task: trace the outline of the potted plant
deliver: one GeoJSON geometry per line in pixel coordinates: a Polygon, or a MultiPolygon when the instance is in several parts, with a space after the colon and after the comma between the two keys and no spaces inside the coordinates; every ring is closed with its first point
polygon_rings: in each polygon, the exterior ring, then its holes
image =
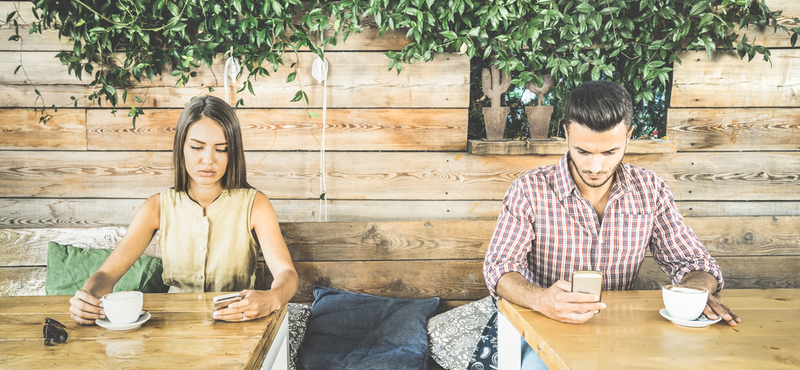
{"type": "Polygon", "coordinates": [[[510,110],[510,107],[502,107],[501,104],[502,95],[510,88],[511,80],[505,77],[495,64],[487,68],[483,69],[481,78],[483,93],[490,99],[491,105],[482,107],[485,123],[487,141],[496,141],[503,140],[505,128],[510,110]]]}
{"type": "Polygon", "coordinates": [[[537,95],[538,101],[538,106],[526,106],[525,111],[529,125],[530,139],[535,140],[547,139],[549,131],[551,118],[554,107],[544,105],[544,96],[551,88],[555,86],[555,81],[551,75],[548,74],[543,77],[543,83],[541,87],[537,86],[531,82],[527,82],[527,89],[537,95]]]}

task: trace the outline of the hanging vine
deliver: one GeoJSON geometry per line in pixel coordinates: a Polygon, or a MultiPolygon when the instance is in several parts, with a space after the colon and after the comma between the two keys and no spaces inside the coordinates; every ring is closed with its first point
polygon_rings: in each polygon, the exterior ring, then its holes
{"type": "MultiPolygon", "coordinates": [[[[69,40],[74,48],[56,54],[71,74],[81,79],[89,75],[94,92],[87,98],[98,105],[128,106],[128,89],[165,72],[177,77],[176,86],[185,86],[202,66],[210,68],[215,58],[230,51],[242,61],[244,81],[238,92],[254,93],[253,82],[277,71],[284,63],[284,54],[306,48],[324,59],[323,47],[363,30],[362,19],[372,18],[382,34],[389,30],[406,29],[409,42],[402,50],[386,52],[388,69],[401,73],[403,64],[429,61],[442,52],[460,52],[489,59],[507,74],[519,72],[513,83],[522,87],[529,81],[541,87],[541,76],[551,74],[555,80],[573,84],[613,74],[630,87],[637,102],[653,100],[651,87],[667,85],[673,62],[680,62],[676,52],[688,50],[736,50],[741,58],[753,59],[757,54],[769,61],[769,50],[738,34],[736,27],[763,26],[790,32],[792,47],[796,44],[800,20],[783,18],[779,10],[772,10],[761,0],[602,0],[510,0],[488,1],[464,0],[343,0],[339,1],[261,0],[122,0],[111,2],[100,0],[34,0],[32,4],[37,20],[29,25],[31,34],[56,27],[60,36],[69,40]],[[323,41],[312,38],[325,29],[323,41]]],[[[134,118],[141,114],[146,96],[135,96],[129,115],[134,118]]],[[[10,39],[20,41],[18,12],[11,12],[6,19],[17,31],[10,39]]],[[[309,100],[300,88],[291,101],[309,100]]],[[[287,83],[296,79],[297,70],[287,76],[287,83]]],[[[50,117],[43,102],[43,121],[50,117]]],[[[561,84],[552,89],[557,98],[561,84]]],[[[235,105],[246,104],[243,97],[235,105]]]]}

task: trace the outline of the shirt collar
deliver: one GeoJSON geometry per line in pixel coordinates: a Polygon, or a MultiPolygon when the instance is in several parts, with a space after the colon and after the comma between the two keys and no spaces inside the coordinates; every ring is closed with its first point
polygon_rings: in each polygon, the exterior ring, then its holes
{"type": "MultiPolygon", "coordinates": [[[[573,194],[577,196],[577,186],[574,181],[570,172],[569,165],[570,156],[568,151],[556,165],[553,184],[553,188],[560,201],[573,194]]],[[[616,172],[616,178],[610,192],[611,196],[617,193],[623,193],[627,192],[631,185],[630,166],[625,163],[621,163],[616,172]]]]}
{"type": "MultiPolygon", "coordinates": [[[[214,214],[225,207],[229,201],[230,197],[230,191],[226,189],[223,189],[219,196],[206,208],[206,217],[214,214]]],[[[204,217],[202,207],[184,191],[181,196],[185,196],[188,201],[186,202],[192,213],[200,217],[204,217]]]]}

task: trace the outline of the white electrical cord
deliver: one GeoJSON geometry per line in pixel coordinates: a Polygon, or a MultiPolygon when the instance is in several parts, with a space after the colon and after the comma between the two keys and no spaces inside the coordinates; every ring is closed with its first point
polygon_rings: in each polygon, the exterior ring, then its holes
{"type": "Polygon", "coordinates": [[[233,53],[234,49],[231,46],[231,51],[225,64],[223,76],[224,83],[225,99],[228,103],[232,105],[229,97],[228,80],[229,77],[232,81],[234,89],[237,85],[237,78],[239,73],[241,69],[239,59],[233,57],[233,53]]]}
{"type": "MultiPolygon", "coordinates": [[[[324,221],[327,221],[327,196],[325,172],[325,141],[326,121],[327,99],[327,82],[328,62],[318,57],[312,62],[312,77],[323,84],[322,128],[322,137],[320,153],[320,199],[318,221],[322,220],[324,213],[324,221]]],[[[324,51],[324,47],[321,47],[324,51]]]]}

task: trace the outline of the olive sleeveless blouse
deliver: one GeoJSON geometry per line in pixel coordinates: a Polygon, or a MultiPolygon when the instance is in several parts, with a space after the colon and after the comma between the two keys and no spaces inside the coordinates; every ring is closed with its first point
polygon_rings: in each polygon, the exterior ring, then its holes
{"type": "Polygon", "coordinates": [[[250,229],[250,216],[257,189],[241,189],[223,190],[220,196],[207,208],[205,217],[202,207],[188,196],[187,192],[176,192],[173,188],[160,193],[160,229],[159,248],[162,254],[164,283],[170,286],[169,292],[213,292],[236,291],[254,288],[258,245],[250,229]]]}

